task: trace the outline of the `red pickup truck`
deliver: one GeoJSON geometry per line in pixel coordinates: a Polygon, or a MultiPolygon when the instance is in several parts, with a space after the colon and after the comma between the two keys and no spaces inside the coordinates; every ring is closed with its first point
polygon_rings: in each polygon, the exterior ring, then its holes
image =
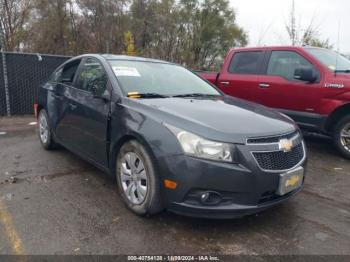
{"type": "Polygon", "coordinates": [[[275,109],[291,117],[299,124],[301,128],[331,136],[337,148],[346,158],[350,158],[350,60],[331,50],[312,47],[264,47],[260,48],[251,48],[231,49],[227,55],[220,73],[206,72],[199,72],[198,74],[219,88],[226,94],[258,103],[275,109]]]}

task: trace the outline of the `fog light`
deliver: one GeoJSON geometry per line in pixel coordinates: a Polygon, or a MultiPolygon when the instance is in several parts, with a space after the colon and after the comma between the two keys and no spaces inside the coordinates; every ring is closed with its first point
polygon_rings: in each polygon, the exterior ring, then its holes
{"type": "Polygon", "coordinates": [[[205,192],[207,193],[203,193],[201,196],[201,200],[204,204],[206,202],[210,195],[209,192],[205,192]]]}
{"type": "Polygon", "coordinates": [[[202,192],[200,196],[200,201],[201,199],[202,204],[207,205],[215,205],[219,204],[222,200],[222,195],[216,192],[212,192],[208,191],[209,192],[202,192]]]}

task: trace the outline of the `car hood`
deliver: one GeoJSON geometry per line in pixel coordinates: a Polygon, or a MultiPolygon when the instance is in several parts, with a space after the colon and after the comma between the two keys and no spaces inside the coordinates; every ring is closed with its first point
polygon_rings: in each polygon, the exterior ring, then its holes
{"type": "Polygon", "coordinates": [[[295,123],[289,118],[277,112],[256,104],[243,100],[225,96],[217,98],[197,98],[199,99],[179,98],[147,99],[129,100],[130,105],[141,112],[160,121],[199,135],[205,138],[220,141],[238,143],[245,143],[247,138],[267,136],[284,134],[296,130],[295,123]]]}
{"type": "Polygon", "coordinates": [[[350,73],[337,73],[337,75],[336,76],[340,78],[347,79],[345,80],[350,80],[350,73]]]}

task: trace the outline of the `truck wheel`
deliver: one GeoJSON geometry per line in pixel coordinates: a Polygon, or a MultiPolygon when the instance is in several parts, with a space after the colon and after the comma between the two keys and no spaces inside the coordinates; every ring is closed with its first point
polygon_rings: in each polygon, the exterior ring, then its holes
{"type": "Polygon", "coordinates": [[[58,146],[54,139],[52,135],[51,128],[49,124],[49,120],[47,112],[43,109],[39,112],[38,121],[38,132],[40,141],[44,149],[49,150],[51,150],[57,147],[58,146]]]}
{"type": "Polygon", "coordinates": [[[117,157],[116,170],[116,175],[119,191],[127,207],[136,214],[142,216],[150,215],[158,213],[163,210],[160,195],[160,181],[155,169],[151,156],[143,146],[135,140],[132,140],[125,143],[120,150],[117,157]]]}
{"type": "Polygon", "coordinates": [[[336,125],[334,131],[333,137],[335,145],[339,152],[346,158],[350,159],[350,115],[348,115],[341,119],[336,125]]]}

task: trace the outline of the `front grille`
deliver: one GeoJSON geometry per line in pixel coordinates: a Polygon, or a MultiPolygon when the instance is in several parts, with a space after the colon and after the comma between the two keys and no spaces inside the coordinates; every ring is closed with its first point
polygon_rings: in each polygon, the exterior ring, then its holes
{"type": "Polygon", "coordinates": [[[280,151],[270,152],[254,152],[253,155],[255,158],[261,169],[265,170],[274,171],[286,170],[290,169],[294,167],[301,162],[304,157],[304,151],[303,144],[301,143],[295,147],[289,152],[280,151]]]}
{"type": "Polygon", "coordinates": [[[247,140],[247,143],[250,144],[264,144],[273,143],[277,143],[282,139],[290,139],[298,135],[300,135],[298,131],[296,131],[288,134],[276,136],[264,137],[251,138],[247,140]]]}

